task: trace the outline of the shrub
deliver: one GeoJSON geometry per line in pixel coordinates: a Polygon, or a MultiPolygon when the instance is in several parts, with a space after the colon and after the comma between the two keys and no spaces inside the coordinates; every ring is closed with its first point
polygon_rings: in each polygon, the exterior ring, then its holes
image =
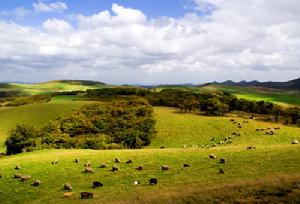
{"type": "Polygon", "coordinates": [[[36,148],[37,144],[36,140],[39,136],[39,132],[35,127],[27,125],[17,125],[15,129],[11,131],[10,135],[7,139],[5,143],[5,144],[7,148],[7,154],[9,155],[19,153],[26,151],[32,151],[35,146],[36,148]]]}

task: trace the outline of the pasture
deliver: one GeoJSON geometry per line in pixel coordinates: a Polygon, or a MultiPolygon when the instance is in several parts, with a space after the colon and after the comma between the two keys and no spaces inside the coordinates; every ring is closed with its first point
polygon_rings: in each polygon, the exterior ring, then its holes
{"type": "Polygon", "coordinates": [[[173,200],[169,197],[177,192],[183,199],[196,193],[212,187],[222,186],[229,183],[238,183],[242,181],[249,181],[274,176],[274,180],[279,176],[293,175],[299,177],[300,150],[298,146],[288,145],[277,145],[273,146],[257,146],[257,150],[246,150],[246,146],[226,147],[220,147],[208,149],[179,148],[171,149],[113,150],[104,151],[88,150],[47,150],[28,153],[0,159],[1,164],[0,169],[2,176],[0,180],[0,193],[1,203],[45,203],[81,203],[79,192],[86,191],[94,193],[93,203],[106,203],[126,201],[130,203],[142,203],[158,199],[160,202],[164,198],[173,200]],[[21,182],[13,177],[15,172],[31,175],[33,179],[40,179],[42,183],[39,187],[31,186],[32,180],[21,182]],[[75,195],[70,198],[63,198],[63,185],[66,181],[74,187],[75,195]],[[87,161],[91,161],[92,167],[96,172],[92,174],[83,173],[84,165],[87,161]],[[116,164],[121,170],[114,172],[109,171],[116,157],[120,157],[121,163],[116,164]],[[101,181],[105,186],[96,189],[92,188],[92,181],[101,181]],[[153,177],[157,178],[158,185],[150,185],[148,180],[153,177]],[[168,171],[161,171],[161,165],[168,165],[172,168],[168,171]],[[219,157],[226,157],[228,161],[224,164],[219,163],[219,157]],[[103,162],[107,163],[108,168],[100,169],[99,165],[103,162]],[[218,159],[208,159],[209,153],[214,153],[218,159]],[[142,165],[145,169],[141,171],[134,170],[137,165],[142,165]],[[21,170],[13,170],[16,164],[21,164],[21,170]],[[224,168],[225,174],[218,174],[219,168],[224,168]],[[55,159],[59,159],[59,163],[55,165],[50,164],[55,159]],[[140,185],[132,185],[135,180],[141,181],[140,185]],[[133,159],[133,163],[129,164],[124,163],[129,159],[133,159]],[[190,168],[183,168],[184,163],[190,164],[190,168]],[[79,163],[74,162],[76,157],[81,158],[79,163]]]}
{"type": "MultiPolygon", "coordinates": [[[[172,108],[154,107],[157,133],[150,146],[137,150],[42,150],[5,157],[0,157],[0,203],[6,204],[15,203],[86,203],[80,199],[80,192],[84,191],[93,193],[94,197],[89,203],[188,203],[236,202],[254,199],[261,201],[260,197],[256,198],[257,194],[267,191],[267,196],[271,201],[283,199],[299,202],[300,192],[300,150],[299,145],[292,145],[291,140],[296,139],[300,141],[299,128],[247,119],[234,117],[235,121],[241,124],[242,128],[230,121],[231,117],[209,117],[196,114],[183,114],[172,108]],[[75,194],[68,198],[64,198],[63,183],[71,183],[75,194]],[[30,180],[22,182],[13,177],[15,173],[32,176],[30,180]],[[89,161],[95,173],[84,173],[84,165],[89,161]],[[97,188],[93,188],[92,181],[100,181],[105,186],[97,188]],[[280,127],[274,135],[267,135],[266,130],[280,127]],[[32,186],[33,179],[38,179],[42,182],[39,187],[32,186]],[[158,179],[158,185],[149,185],[149,179],[154,178],[158,179]],[[167,165],[172,168],[166,171],[161,170],[162,165],[167,165]],[[219,159],[224,156],[227,160],[225,164],[220,164],[219,159]],[[110,171],[113,165],[119,166],[119,171],[110,171]],[[210,159],[209,154],[215,154],[218,159],[210,159]],[[102,163],[107,164],[108,168],[99,168],[102,163]],[[58,159],[59,163],[54,166],[51,162],[58,159]],[[17,163],[21,166],[21,170],[15,170],[17,163]],[[137,165],[144,168],[140,171],[136,170],[137,165]],[[184,168],[182,164],[189,164],[190,168],[184,168]],[[120,158],[121,162],[115,163],[115,158],[120,158]],[[254,146],[257,148],[248,150],[248,146],[254,146]],[[140,181],[139,185],[134,185],[134,181],[140,181]],[[125,163],[130,159],[134,161],[129,164],[125,163]],[[80,162],[76,163],[74,158],[79,158],[80,162]],[[241,134],[234,137],[233,132],[241,134]],[[219,173],[221,167],[225,174],[219,173]],[[256,131],[256,129],[266,129],[263,131],[256,131]],[[281,197],[275,195],[284,193],[281,197]]],[[[11,129],[18,123],[28,123],[40,126],[55,118],[82,106],[88,102],[73,101],[73,97],[56,97],[50,103],[29,105],[12,108],[1,108],[0,115],[1,145],[11,129]]]]}

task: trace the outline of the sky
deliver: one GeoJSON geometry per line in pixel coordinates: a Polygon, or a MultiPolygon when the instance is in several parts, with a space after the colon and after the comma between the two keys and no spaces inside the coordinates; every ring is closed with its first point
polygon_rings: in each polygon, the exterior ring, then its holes
{"type": "Polygon", "coordinates": [[[112,84],[170,84],[191,83],[198,84],[207,82],[231,80],[236,81],[246,80],[275,81],[286,81],[300,77],[300,0],[294,0],[57,0],[10,0],[0,2],[0,81],[42,82],[57,79],[75,79],[94,80],[112,84]]]}

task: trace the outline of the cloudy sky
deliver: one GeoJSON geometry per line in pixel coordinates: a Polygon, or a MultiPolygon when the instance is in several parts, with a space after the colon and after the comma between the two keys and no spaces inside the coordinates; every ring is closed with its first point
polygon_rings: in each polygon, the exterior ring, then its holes
{"type": "Polygon", "coordinates": [[[119,84],[129,83],[136,84],[202,83],[212,81],[239,80],[283,81],[300,77],[300,0],[294,0],[148,0],[30,0],[24,1],[16,0],[0,1],[0,81],[17,81],[38,82],[56,79],[87,79],[101,81],[108,83],[119,84]]]}

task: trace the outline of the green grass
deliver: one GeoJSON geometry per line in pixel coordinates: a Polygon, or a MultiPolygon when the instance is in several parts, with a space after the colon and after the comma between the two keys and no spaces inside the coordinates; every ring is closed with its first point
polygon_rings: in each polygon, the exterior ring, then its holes
{"type": "Polygon", "coordinates": [[[248,99],[249,100],[261,101],[262,100],[280,104],[283,105],[296,105],[300,106],[300,92],[298,91],[290,91],[274,89],[263,88],[255,87],[240,87],[236,86],[218,85],[208,85],[210,86],[201,87],[200,89],[204,90],[213,91],[226,91],[231,93],[239,97],[240,98],[248,99]]]}
{"type": "Polygon", "coordinates": [[[260,122],[255,120],[249,120],[249,123],[242,123],[246,119],[240,118],[235,118],[237,122],[241,122],[242,128],[239,128],[231,122],[229,117],[210,117],[193,114],[181,114],[176,111],[176,109],[170,108],[158,107],[153,110],[155,110],[155,117],[157,121],[156,128],[158,133],[149,147],[159,147],[163,146],[167,148],[171,148],[182,147],[184,144],[190,147],[194,145],[208,145],[212,146],[214,144],[224,140],[227,137],[231,135],[233,143],[229,145],[243,145],[260,144],[264,145],[285,144],[289,144],[292,139],[300,139],[299,128],[280,125],[275,123],[260,122]],[[271,136],[265,134],[265,131],[256,131],[257,128],[274,128],[279,126],[281,129],[277,131],[275,135],[271,136]],[[232,136],[233,131],[241,133],[241,137],[236,137],[232,136]],[[212,137],[216,140],[211,141],[212,137]]]}
{"type": "MultiPolygon", "coordinates": [[[[137,203],[176,203],[179,197],[182,202],[198,203],[199,199],[215,199],[215,194],[208,190],[216,188],[216,192],[222,192],[226,188],[228,194],[224,194],[226,199],[240,199],[242,195],[232,193],[225,185],[242,185],[243,196],[249,197],[248,192],[244,187],[244,183],[256,181],[258,179],[268,179],[267,181],[284,177],[297,176],[295,181],[300,182],[300,149],[298,145],[291,145],[291,139],[300,139],[299,128],[285,126],[272,123],[268,123],[251,120],[244,125],[242,118],[234,118],[242,124],[243,128],[239,129],[226,117],[208,117],[195,114],[178,114],[175,109],[169,108],[155,107],[154,111],[157,122],[157,135],[150,146],[139,150],[44,150],[0,158],[0,204],[21,203],[84,203],[78,194],[83,191],[93,192],[95,196],[91,203],[112,203],[116,202],[137,203]],[[12,178],[15,172],[14,168],[17,163],[21,165],[20,174],[30,174],[33,179],[40,179],[42,183],[39,187],[31,186],[32,181],[21,182],[16,179],[12,178]],[[234,132],[241,132],[241,137],[232,137],[233,143],[207,149],[199,148],[190,148],[194,145],[211,145],[218,142],[231,135],[234,132]],[[105,162],[111,167],[116,156],[121,159],[119,172],[112,172],[107,169],[98,168],[101,162],[105,162]],[[64,198],[62,187],[67,181],[74,186],[75,195],[70,198],[64,198]],[[282,127],[272,136],[266,135],[265,132],[257,132],[256,128],[273,128],[278,126],[282,127]],[[83,164],[91,160],[95,174],[89,174],[81,173],[84,169],[83,164]],[[92,181],[100,181],[104,183],[104,187],[97,189],[92,188],[92,181]],[[147,181],[153,177],[158,178],[158,186],[150,186],[147,181]],[[172,170],[165,172],[161,171],[161,165],[170,165],[172,170]],[[218,159],[225,156],[228,161],[224,164],[219,164],[218,159]],[[218,160],[212,160],[207,157],[212,153],[217,154],[218,160]],[[254,145],[258,148],[254,150],[245,150],[248,145],[254,145]],[[145,169],[141,171],[134,170],[137,165],[142,165],[145,169]],[[186,170],[182,167],[183,163],[188,163],[192,166],[186,170]],[[60,162],[56,165],[50,164],[56,157],[60,162]],[[225,175],[218,174],[219,167],[225,170],[225,175]],[[140,180],[141,184],[137,186],[132,185],[135,180],[140,180]],[[124,163],[129,159],[133,159],[132,165],[124,163]],[[76,157],[80,158],[80,164],[73,162],[76,157]],[[159,149],[162,145],[166,149],[159,149]],[[214,137],[216,141],[210,141],[214,137]],[[189,148],[181,148],[185,145],[189,148]]],[[[55,118],[83,105],[88,102],[74,102],[72,97],[57,97],[48,104],[38,104],[22,106],[14,108],[1,108],[0,113],[0,128],[2,143],[7,135],[8,131],[18,123],[25,122],[40,126],[55,118]]]]}
{"type": "Polygon", "coordinates": [[[9,108],[0,108],[0,151],[5,151],[3,146],[4,142],[8,135],[10,130],[12,129],[18,124],[24,123],[39,126],[41,126],[45,124],[49,121],[65,114],[66,113],[78,108],[89,102],[71,102],[66,101],[62,102],[53,102],[46,104],[38,104],[26,105],[17,107],[9,108]]]}
{"type": "Polygon", "coordinates": [[[79,192],[84,191],[92,192],[95,194],[94,203],[107,203],[115,201],[121,201],[125,199],[139,199],[141,203],[145,199],[150,195],[155,195],[161,193],[165,195],[174,192],[178,192],[185,188],[207,187],[229,183],[238,182],[245,180],[263,178],[267,176],[282,174],[297,174],[300,170],[300,150],[297,146],[287,145],[281,145],[277,146],[257,146],[257,149],[253,151],[246,150],[244,146],[234,147],[219,147],[207,150],[197,149],[174,149],[114,150],[103,151],[85,150],[47,150],[13,156],[0,159],[1,164],[0,169],[2,176],[0,180],[0,195],[1,203],[49,203],[80,203],[79,192]],[[19,163],[22,168],[19,172],[23,174],[30,174],[34,179],[39,179],[43,182],[40,187],[30,187],[31,181],[24,182],[24,183],[12,178],[15,172],[14,167],[19,163]],[[106,162],[110,167],[114,164],[113,159],[118,156],[121,160],[119,172],[112,172],[107,169],[101,169],[97,168],[101,162],[106,162]],[[72,184],[76,193],[73,198],[63,198],[63,193],[62,186],[66,181],[72,184]],[[83,174],[83,164],[88,161],[92,161],[95,174],[83,174]],[[209,153],[213,153],[220,157],[225,157],[229,160],[226,164],[219,164],[217,160],[212,160],[208,158],[209,153]],[[104,183],[104,187],[100,189],[92,189],[92,181],[98,180],[104,183]],[[148,181],[151,177],[156,177],[159,182],[157,186],[149,186],[148,181]],[[172,169],[167,172],[161,171],[161,165],[170,165],[172,169]],[[144,165],[145,171],[137,171],[133,168],[138,165],[144,165]],[[133,180],[141,180],[141,186],[133,186],[133,180]],[[192,166],[187,170],[182,167],[182,163],[188,163],[192,166]],[[221,166],[227,174],[223,175],[218,174],[218,170],[221,166]],[[57,157],[60,161],[58,165],[52,165],[51,163],[57,157]],[[125,161],[130,158],[134,160],[133,164],[125,164],[125,161]],[[74,162],[75,157],[79,157],[81,162],[78,164],[74,162]]]}
{"type": "Polygon", "coordinates": [[[53,82],[42,83],[36,84],[19,84],[15,83],[9,84],[5,86],[0,87],[0,92],[6,92],[8,91],[17,92],[20,94],[30,95],[37,94],[43,94],[59,92],[68,91],[85,91],[88,89],[98,89],[102,88],[113,87],[112,86],[104,84],[100,84],[88,86],[79,84],[70,83],[66,83],[53,81],[53,82]]]}

